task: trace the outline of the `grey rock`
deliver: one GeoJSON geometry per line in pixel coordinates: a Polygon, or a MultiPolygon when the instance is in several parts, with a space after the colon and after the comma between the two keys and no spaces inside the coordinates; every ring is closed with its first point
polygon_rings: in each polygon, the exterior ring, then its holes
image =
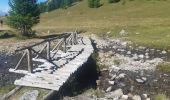
{"type": "Polygon", "coordinates": [[[112,65],[112,67],[111,67],[114,71],[118,72],[120,69],[121,68],[114,66],[116,65],[112,65]]]}
{"type": "Polygon", "coordinates": [[[146,100],[152,100],[150,98],[146,98],[146,100]]]}
{"type": "Polygon", "coordinates": [[[106,92],[110,92],[112,90],[112,86],[108,87],[108,89],[107,87],[106,92]]]}
{"type": "Polygon", "coordinates": [[[121,87],[125,87],[127,85],[125,84],[121,82],[122,83],[117,84],[121,87]]]}
{"type": "Polygon", "coordinates": [[[134,86],[131,86],[130,89],[131,92],[135,91],[134,90],[134,86]]]}
{"type": "Polygon", "coordinates": [[[130,55],[131,53],[131,51],[128,51],[127,54],[130,55]]]}
{"type": "Polygon", "coordinates": [[[148,79],[146,77],[142,77],[142,80],[146,81],[148,79]]]}
{"type": "Polygon", "coordinates": [[[127,32],[123,29],[122,29],[119,34],[122,36],[129,34],[127,33],[129,32],[127,32]]]}
{"type": "Polygon", "coordinates": [[[135,80],[139,83],[143,83],[145,82],[141,79],[137,79],[135,80]]]}
{"type": "Polygon", "coordinates": [[[122,97],[121,98],[125,100],[129,99],[128,98],[128,95],[122,95],[122,97]]]}
{"type": "Polygon", "coordinates": [[[110,85],[114,85],[116,83],[113,81],[108,81],[110,85]]]}
{"type": "Polygon", "coordinates": [[[117,77],[116,73],[115,75],[112,75],[111,80],[113,80],[117,77]]]}
{"type": "Polygon", "coordinates": [[[139,58],[142,59],[144,58],[144,55],[139,55],[139,58]]]}
{"type": "Polygon", "coordinates": [[[135,100],[141,100],[141,97],[138,95],[134,95],[132,99],[135,100]]]}
{"type": "Polygon", "coordinates": [[[124,73],[119,74],[116,78],[116,79],[120,79],[125,77],[126,74],[124,73]]]}
{"type": "Polygon", "coordinates": [[[18,99],[21,100],[36,100],[38,96],[39,92],[36,90],[32,90],[34,91],[30,91],[23,94],[25,95],[23,95],[18,99]]]}
{"type": "Polygon", "coordinates": [[[106,95],[107,98],[113,98],[115,100],[115,99],[118,100],[119,100],[119,99],[123,94],[123,93],[122,89],[118,89],[116,90],[111,92],[107,94],[106,95]]]}
{"type": "Polygon", "coordinates": [[[148,56],[149,54],[150,53],[145,53],[145,56],[148,56]]]}
{"type": "Polygon", "coordinates": [[[145,99],[149,96],[147,94],[142,94],[143,99],[145,99]]]}
{"type": "Polygon", "coordinates": [[[166,54],[167,53],[164,49],[164,51],[162,51],[162,54],[166,54]]]}

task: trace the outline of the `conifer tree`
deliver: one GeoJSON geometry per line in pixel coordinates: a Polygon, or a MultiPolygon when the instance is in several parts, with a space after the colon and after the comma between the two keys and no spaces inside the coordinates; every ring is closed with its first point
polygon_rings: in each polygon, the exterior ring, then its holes
{"type": "Polygon", "coordinates": [[[19,30],[22,35],[28,36],[32,34],[32,27],[39,22],[39,18],[40,12],[38,8],[37,1],[38,0],[10,0],[9,3],[10,8],[11,8],[9,12],[9,17],[7,17],[7,24],[16,29],[19,30]]]}

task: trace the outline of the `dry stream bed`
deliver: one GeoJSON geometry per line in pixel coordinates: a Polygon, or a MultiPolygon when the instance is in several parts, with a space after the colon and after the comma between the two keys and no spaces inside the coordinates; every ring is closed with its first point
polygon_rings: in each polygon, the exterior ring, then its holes
{"type": "MultiPolygon", "coordinates": [[[[97,92],[84,93],[76,96],[70,97],[66,95],[63,99],[66,100],[73,99],[78,100],[82,99],[89,100],[93,100],[97,99],[102,100],[113,100],[111,99],[118,100],[148,100],[153,99],[155,95],[160,94],[164,94],[170,98],[170,74],[165,72],[160,71],[157,67],[160,64],[170,61],[170,54],[168,51],[164,50],[149,48],[141,46],[136,45],[131,47],[131,42],[127,42],[116,39],[103,38],[99,38],[94,35],[90,36],[96,45],[96,50],[98,55],[97,60],[97,64],[100,68],[100,73],[99,78],[96,82],[97,86],[97,92]]],[[[18,74],[9,73],[7,69],[14,67],[19,60],[20,56],[19,54],[15,55],[12,53],[0,52],[0,68],[1,66],[0,75],[0,96],[14,88],[15,86],[12,85],[15,79],[22,76],[18,74]],[[6,85],[11,85],[5,91],[1,91],[6,85]]],[[[44,96],[48,92],[40,89],[35,90],[40,90],[44,96]]],[[[20,90],[21,93],[26,90],[20,90]]],[[[25,89],[28,91],[33,89],[25,89]]]]}

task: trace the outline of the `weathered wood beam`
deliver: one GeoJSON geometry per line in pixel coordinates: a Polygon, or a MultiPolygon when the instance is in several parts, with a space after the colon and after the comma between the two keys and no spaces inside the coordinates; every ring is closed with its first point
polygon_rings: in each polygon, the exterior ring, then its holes
{"type": "Polygon", "coordinates": [[[27,53],[28,52],[24,52],[24,53],[19,61],[16,66],[15,69],[16,71],[19,67],[19,66],[23,60],[27,53]]]}
{"type": "Polygon", "coordinates": [[[28,46],[15,50],[15,52],[17,52],[31,48],[41,44],[45,43],[49,41],[54,41],[52,40],[60,39],[65,37],[69,37],[71,33],[64,33],[60,36],[56,37],[47,39],[41,42],[33,44],[33,45],[28,46]]]}
{"type": "Polygon", "coordinates": [[[39,57],[40,57],[46,60],[50,63],[54,65],[54,66],[58,66],[50,60],[42,56],[41,55],[40,53],[31,48],[31,50],[35,53],[39,55],[39,57]]]}
{"type": "Polygon", "coordinates": [[[48,41],[47,44],[47,59],[50,60],[51,60],[50,51],[50,41],[48,41]]]}
{"type": "Polygon", "coordinates": [[[27,57],[28,65],[28,69],[29,73],[32,73],[33,71],[33,67],[32,54],[31,48],[30,48],[28,49],[27,50],[27,57]]]}
{"type": "Polygon", "coordinates": [[[66,38],[64,38],[64,47],[63,45],[64,49],[65,54],[67,51],[67,47],[66,38]]]}
{"type": "MultiPolygon", "coordinates": [[[[46,44],[40,51],[39,53],[40,55],[47,46],[46,44]]],[[[38,58],[40,56],[38,55],[34,58],[38,58]]]]}
{"type": "Polygon", "coordinates": [[[61,39],[57,44],[52,50],[52,52],[57,49],[58,49],[61,44],[64,40],[65,39],[61,39]]]}

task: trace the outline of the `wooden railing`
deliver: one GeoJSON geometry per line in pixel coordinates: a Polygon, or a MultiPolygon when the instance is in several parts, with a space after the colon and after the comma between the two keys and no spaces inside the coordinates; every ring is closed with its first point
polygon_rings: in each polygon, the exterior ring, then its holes
{"type": "Polygon", "coordinates": [[[15,52],[25,51],[24,52],[21,58],[17,64],[14,70],[14,71],[18,70],[21,64],[21,63],[25,57],[27,57],[28,67],[28,71],[29,73],[33,73],[33,60],[31,59],[35,58],[39,58],[40,57],[46,60],[52,64],[56,66],[58,65],[56,65],[52,62],[53,58],[56,54],[59,49],[62,48],[65,53],[67,52],[67,45],[76,45],[78,43],[77,38],[78,38],[77,36],[77,32],[66,32],[64,33],[63,33],[59,36],[58,37],[50,38],[38,43],[18,49],[15,52]],[[37,51],[33,48],[40,45],[43,45],[42,48],[41,47],[39,51],[37,51]],[[57,41],[55,40],[59,40],[53,47],[52,49],[51,42],[57,41]],[[46,57],[45,57],[42,55],[43,51],[46,51],[46,57]],[[33,55],[34,53],[35,57],[33,57],[33,55]],[[53,55],[50,53],[53,52],[53,55]]]}

